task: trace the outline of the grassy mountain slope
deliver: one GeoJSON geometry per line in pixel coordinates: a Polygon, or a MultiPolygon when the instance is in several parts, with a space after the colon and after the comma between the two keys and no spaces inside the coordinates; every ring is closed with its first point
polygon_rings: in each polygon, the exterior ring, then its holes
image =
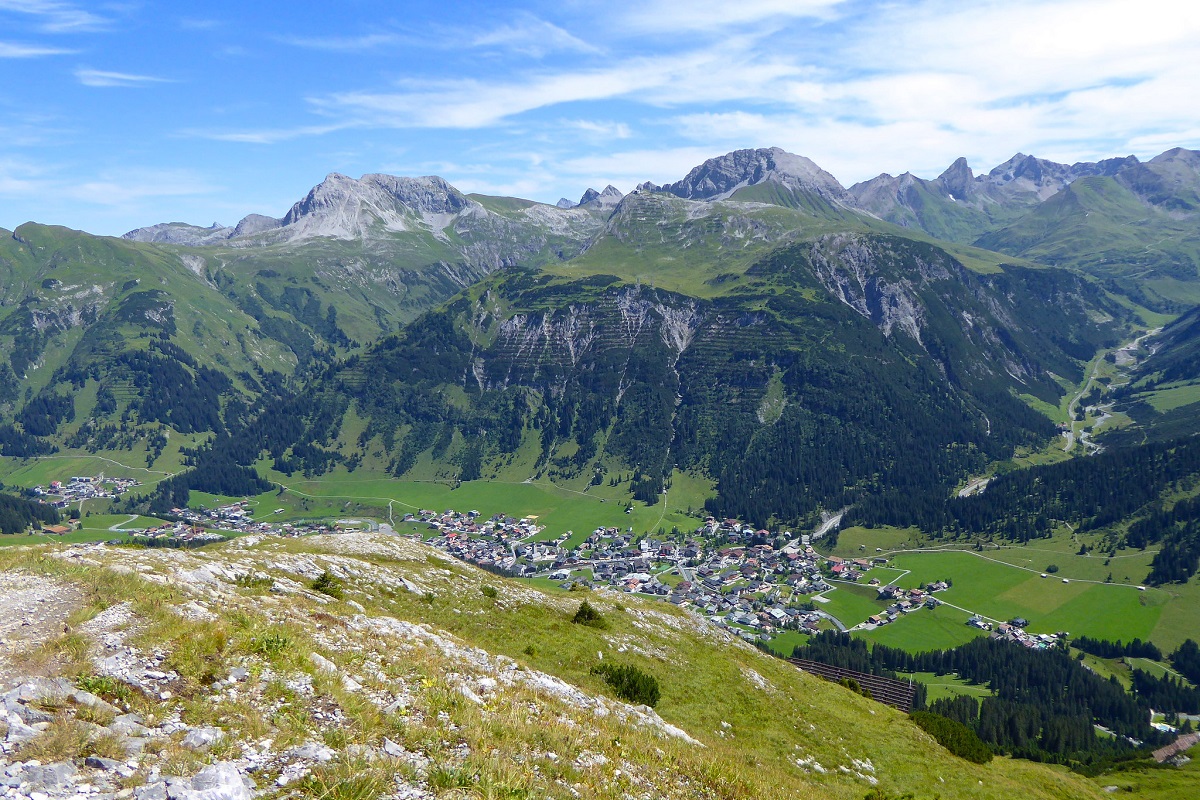
{"type": "Polygon", "coordinates": [[[1114,285],[1135,299],[1192,303],[1200,302],[1200,291],[1196,288],[1200,258],[1200,232],[1193,217],[1180,217],[1168,210],[1148,204],[1113,177],[1089,177],[1078,180],[1011,225],[982,236],[975,242],[978,246],[1072,268],[1115,281],[1114,285]]]}
{"type": "Polygon", "coordinates": [[[1144,305],[1175,313],[1200,300],[1197,212],[1200,208],[1200,153],[1176,147],[1144,163],[1131,156],[1092,163],[1060,164],[1020,154],[986,174],[975,176],[962,158],[934,180],[924,180],[907,173],[898,177],[883,175],[850,188],[858,208],[906,229],[922,231],[944,240],[968,244],[1048,264],[1070,267],[1109,280],[1109,287],[1144,305]]]}
{"type": "MultiPolygon", "coordinates": [[[[181,722],[142,755],[137,774],[192,775],[207,762],[239,762],[242,741],[257,742],[255,782],[268,794],[287,772],[296,797],[327,797],[330,790],[368,800],[402,791],[439,796],[618,798],[632,793],[674,798],[861,798],[877,784],[884,796],[1078,798],[1100,796],[1094,784],[1058,769],[1001,758],[981,767],[951,756],[898,712],[799,671],[740,643],[689,613],[636,598],[587,594],[609,625],[602,630],[570,623],[582,597],[577,593],[545,594],[454,562],[421,545],[393,537],[350,535],[292,540],[250,538],[196,552],[91,548],[80,558],[37,550],[3,553],[4,575],[31,574],[59,588],[63,597],[86,596],[69,616],[72,633],[56,635],[22,663],[65,674],[94,676],[85,684],[113,699],[120,694],[153,730],[175,718],[181,722]],[[629,664],[657,677],[663,694],[654,712],[619,703],[591,667],[601,663],[629,664]],[[205,726],[221,728],[226,738],[208,750],[189,750],[180,743],[186,732],[205,726]],[[332,751],[323,763],[288,754],[289,748],[315,740],[332,751]],[[120,652],[126,683],[103,677],[115,663],[100,661],[111,652],[120,652]],[[330,574],[340,599],[308,588],[323,571],[330,574]],[[137,675],[143,660],[169,676],[161,684],[137,675]],[[246,669],[242,682],[223,682],[234,666],[246,669]]],[[[73,724],[69,706],[52,723],[62,728],[73,724]]],[[[28,746],[32,752],[51,746],[45,737],[28,746]]]]}
{"type": "Polygon", "coordinates": [[[1193,309],[1166,326],[1159,335],[1144,340],[1141,344],[1141,358],[1135,365],[1127,382],[1121,386],[1113,385],[1105,399],[1115,403],[1115,411],[1128,415],[1133,421],[1132,425],[1105,436],[1103,441],[1114,446],[1152,440],[1163,440],[1200,433],[1200,309],[1193,309]]]}
{"type": "Polygon", "coordinates": [[[360,237],[319,236],[274,243],[235,240],[223,246],[171,247],[181,255],[200,260],[215,279],[243,296],[260,281],[278,293],[289,284],[302,286],[326,304],[335,306],[349,336],[363,343],[395,329],[494,270],[515,265],[538,266],[576,255],[601,221],[582,211],[565,220],[541,216],[547,207],[513,198],[472,197],[481,213],[465,221],[434,230],[411,222],[413,230],[395,231],[378,224],[360,237]]]}
{"type": "Polygon", "coordinates": [[[92,236],[61,228],[28,224],[0,239],[0,268],[4,273],[4,297],[0,312],[0,399],[4,417],[2,452],[10,456],[43,454],[65,445],[101,450],[134,450],[153,461],[166,450],[178,456],[179,448],[218,424],[223,403],[256,390],[263,375],[289,372],[318,346],[318,337],[288,315],[264,314],[261,323],[242,311],[189,261],[156,246],[92,236]]]}
{"type": "Polygon", "coordinates": [[[991,203],[980,206],[954,201],[935,184],[907,174],[896,178],[882,176],[874,181],[853,188],[861,205],[881,218],[905,229],[923,231],[936,238],[950,242],[969,243],[977,239],[980,233],[993,227],[997,221],[995,215],[1004,220],[1019,214],[1019,210],[996,203],[991,203]]]}
{"type": "Polygon", "coordinates": [[[202,364],[236,371],[248,370],[257,362],[267,369],[286,369],[289,357],[278,345],[251,334],[242,345],[228,346],[252,323],[184,260],[153,246],[94,236],[58,227],[27,224],[12,232],[0,232],[0,268],[3,272],[3,328],[8,359],[15,375],[27,377],[35,390],[41,387],[88,330],[103,319],[165,332],[202,364]],[[157,292],[164,296],[161,316],[152,310],[150,298],[157,292]],[[128,300],[137,294],[147,308],[135,308],[139,300],[128,300]]]}

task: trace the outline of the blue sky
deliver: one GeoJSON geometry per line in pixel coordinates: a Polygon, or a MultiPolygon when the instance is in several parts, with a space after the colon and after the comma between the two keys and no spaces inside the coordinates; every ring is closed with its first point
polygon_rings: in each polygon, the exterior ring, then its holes
{"type": "Polygon", "coordinates": [[[250,211],[280,216],[328,173],[440,174],[464,191],[514,195],[550,202],[611,183],[626,191],[642,180],[672,181],[706,158],[742,147],[777,146],[811,157],[847,185],[886,172],[934,177],[960,154],[981,172],[1019,151],[1068,162],[1132,153],[1145,158],[1173,146],[1200,147],[1200,4],[1151,0],[1014,0],[964,3],[939,0],[640,0],[636,2],[324,2],[88,3],[69,0],[0,0],[0,225],[10,229],[30,219],[109,235],[161,221],[232,224],[250,211]]]}

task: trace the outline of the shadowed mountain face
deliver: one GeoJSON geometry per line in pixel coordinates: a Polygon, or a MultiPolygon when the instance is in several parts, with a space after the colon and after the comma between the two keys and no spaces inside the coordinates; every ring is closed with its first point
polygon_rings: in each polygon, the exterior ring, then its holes
{"type": "Polygon", "coordinates": [[[294,413],[315,421],[300,443],[325,439],[329,448],[314,456],[310,447],[275,441],[273,454],[288,469],[311,471],[322,461],[375,450],[393,475],[410,477],[433,464],[464,479],[504,476],[515,459],[524,463],[525,475],[564,481],[630,471],[634,496],[653,503],[675,466],[711,477],[718,489],[710,510],[767,524],[770,518],[791,523],[868,494],[934,490],[993,459],[1054,434],[1051,423],[1016,397],[1023,393],[1055,404],[1061,392],[1055,376],[1081,376],[1081,363],[1124,326],[1125,312],[1082,278],[1062,271],[1015,268],[981,277],[935,246],[889,235],[829,234],[775,251],[753,263],[727,291],[705,298],[629,284],[604,273],[565,279],[521,271],[499,275],[384,341],[313,390],[316,405],[294,413]],[[328,441],[330,405],[344,391],[354,397],[355,416],[368,422],[356,440],[328,441]]]}

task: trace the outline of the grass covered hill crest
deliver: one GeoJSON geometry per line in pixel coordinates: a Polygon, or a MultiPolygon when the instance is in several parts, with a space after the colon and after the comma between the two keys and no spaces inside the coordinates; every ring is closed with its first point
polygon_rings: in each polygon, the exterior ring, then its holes
{"type": "Polygon", "coordinates": [[[182,795],[220,784],[234,797],[596,797],[842,798],[881,797],[1092,797],[1100,794],[1089,781],[1064,771],[1002,757],[979,765],[952,755],[901,713],[758,652],[688,612],[640,599],[595,592],[585,595],[604,626],[576,624],[580,593],[544,593],[452,561],[414,541],[384,535],[349,534],[299,539],[250,537],[197,551],[104,547],[5,550],[0,585],[6,599],[50,593],[57,599],[35,614],[20,648],[0,655],[0,691],[20,688],[7,708],[8,774],[80,796],[129,788],[144,795],[158,785],[182,795]],[[620,700],[612,675],[652,676],[660,693],[654,709],[620,700]]]}

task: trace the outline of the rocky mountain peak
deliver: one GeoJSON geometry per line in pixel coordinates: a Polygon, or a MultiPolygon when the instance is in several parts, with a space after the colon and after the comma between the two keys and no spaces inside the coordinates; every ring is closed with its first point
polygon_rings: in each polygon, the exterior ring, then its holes
{"type": "Polygon", "coordinates": [[[259,233],[278,228],[282,223],[280,219],[258,214],[249,214],[240,221],[234,228],[230,238],[253,235],[259,233]]]}
{"type": "MultiPolygon", "coordinates": [[[[355,238],[368,235],[373,228],[379,225],[388,230],[401,231],[410,229],[413,216],[420,217],[426,224],[433,224],[436,219],[459,213],[476,204],[439,176],[403,177],[381,174],[368,174],[357,180],[332,172],[322,183],[315,187],[284,216],[281,227],[288,229],[289,238],[331,237],[338,238],[355,238]]],[[[439,231],[448,221],[443,219],[436,227],[439,231]]]]}
{"type": "Polygon", "coordinates": [[[439,176],[429,176],[412,178],[381,174],[369,174],[363,176],[362,183],[376,186],[388,193],[413,211],[419,213],[457,213],[467,208],[472,202],[456,188],[439,176]]]}
{"type": "Polygon", "coordinates": [[[961,199],[967,197],[972,191],[975,178],[965,157],[958,157],[935,181],[948,193],[955,198],[961,199]]]}
{"type": "Polygon", "coordinates": [[[122,235],[123,239],[153,243],[197,246],[216,243],[226,240],[233,234],[234,229],[216,224],[210,227],[203,227],[177,222],[161,223],[132,230],[122,235]]]}
{"type": "Polygon", "coordinates": [[[992,191],[1000,191],[1003,196],[1027,196],[1040,201],[1046,199],[1059,191],[1079,177],[1096,174],[1096,164],[1086,163],[1067,165],[1020,153],[993,169],[978,182],[990,185],[992,191]]]}
{"type": "Polygon", "coordinates": [[[575,207],[574,203],[568,199],[563,197],[557,201],[556,206],[563,209],[569,209],[575,207]]]}
{"type": "Polygon", "coordinates": [[[339,173],[334,172],[328,174],[322,182],[310,190],[303,199],[293,205],[283,219],[283,225],[293,225],[301,219],[345,203],[358,194],[357,181],[339,173]]]}
{"type": "Polygon", "coordinates": [[[624,196],[620,190],[610,184],[609,183],[601,193],[592,188],[588,188],[584,193],[578,205],[583,206],[587,205],[592,208],[608,208],[615,207],[624,196]]]}
{"type": "Polygon", "coordinates": [[[661,187],[661,189],[686,199],[725,199],[742,187],[773,181],[791,189],[811,192],[831,201],[849,205],[853,202],[846,190],[834,177],[807,158],[793,154],[776,147],[755,149],[739,150],[706,161],[692,170],[680,181],[661,187]]]}

